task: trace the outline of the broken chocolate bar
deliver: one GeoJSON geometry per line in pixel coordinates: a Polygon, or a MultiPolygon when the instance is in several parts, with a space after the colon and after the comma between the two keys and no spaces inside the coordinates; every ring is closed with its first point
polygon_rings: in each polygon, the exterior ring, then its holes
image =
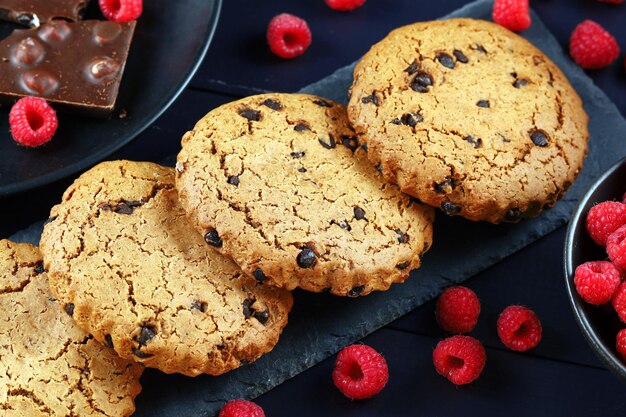
{"type": "Polygon", "coordinates": [[[120,23],[108,21],[90,20],[75,22],[67,22],[63,20],[54,20],[35,29],[16,30],[0,43],[0,98],[3,102],[11,103],[23,96],[37,96],[46,99],[58,110],[70,110],[77,113],[106,118],[113,111],[134,31],[136,22],[120,23]]]}
{"type": "Polygon", "coordinates": [[[71,21],[76,21],[81,19],[89,0],[0,0],[0,19],[10,21],[32,27],[37,27],[54,19],[63,19],[71,21]]]}

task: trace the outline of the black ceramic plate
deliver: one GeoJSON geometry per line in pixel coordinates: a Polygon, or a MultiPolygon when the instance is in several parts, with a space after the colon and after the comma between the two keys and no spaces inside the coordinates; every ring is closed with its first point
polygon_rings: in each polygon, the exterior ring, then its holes
{"type": "Polygon", "coordinates": [[[616,351],[616,333],[626,326],[620,322],[615,312],[608,306],[595,307],[587,303],[577,294],[573,280],[575,268],[584,262],[602,260],[607,259],[605,249],[594,243],[586,231],[585,222],[586,216],[590,208],[597,203],[609,200],[620,200],[626,189],[626,158],[605,172],[591,187],[579,203],[570,220],[565,243],[564,261],[566,284],[568,292],[568,296],[576,317],[585,337],[599,357],[604,360],[611,370],[617,375],[626,379],[626,365],[620,358],[616,351]]]}
{"type": "MultiPolygon", "coordinates": [[[[16,146],[9,133],[7,108],[0,110],[0,196],[27,190],[73,174],[98,162],[134,138],[151,124],[175,99],[183,90],[203,59],[217,24],[222,0],[146,0],[144,4],[144,12],[138,23],[113,118],[105,121],[59,113],[59,129],[51,142],[41,148],[31,149],[16,146]],[[127,115],[124,119],[117,117],[123,109],[127,115]]],[[[97,0],[92,0],[86,18],[102,18],[97,9],[97,0]]],[[[0,36],[5,37],[15,26],[9,23],[0,23],[0,36]]]]}

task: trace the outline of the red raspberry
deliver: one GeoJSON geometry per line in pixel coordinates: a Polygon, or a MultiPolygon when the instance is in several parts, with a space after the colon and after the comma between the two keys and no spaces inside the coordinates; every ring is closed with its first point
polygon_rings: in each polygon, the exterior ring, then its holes
{"type": "Polygon", "coordinates": [[[265,417],[265,414],[262,408],[258,405],[252,402],[244,400],[239,399],[237,400],[232,400],[225,404],[225,405],[221,410],[218,417],[265,417]]]}
{"type": "Polygon", "coordinates": [[[474,338],[469,336],[457,335],[441,341],[437,345],[433,352],[433,361],[436,371],[455,385],[462,385],[471,383],[480,376],[485,365],[486,359],[485,349],[479,341],[474,338]]]}
{"type": "Polygon", "coordinates": [[[477,296],[471,289],[461,286],[456,286],[447,289],[442,293],[437,302],[436,307],[436,318],[441,328],[450,333],[454,333],[458,334],[470,332],[476,326],[480,312],[480,302],[477,296]]]}
{"type": "Polygon", "coordinates": [[[622,356],[623,360],[625,360],[626,362],[626,329],[623,329],[617,334],[616,339],[616,346],[618,353],[622,356]]]}
{"type": "Polygon", "coordinates": [[[609,235],[606,241],[606,248],[608,256],[615,266],[622,269],[626,269],[626,225],[623,225],[609,235]]]}
{"type": "Polygon", "coordinates": [[[570,53],[573,59],[582,67],[588,69],[599,69],[607,66],[617,59],[620,53],[620,49],[614,37],[598,24],[590,20],[586,20],[577,26],[571,35],[570,40],[570,53]]]}
{"type": "Polygon", "coordinates": [[[326,4],[331,8],[338,11],[351,11],[363,5],[366,0],[325,0],[326,4]]]}
{"type": "Polygon", "coordinates": [[[590,209],[586,219],[586,227],[589,234],[594,241],[598,244],[604,246],[609,235],[626,223],[626,204],[612,201],[608,201],[595,205],[590,209]]]}
{"type": "Polygon", "coordinates": [[[342,350],[337,357],[334,370],[332,376],[335,386],[347,397],[351,399],[362,399],[369,398],[377,394],[383,389],[387,382],[389,377],[387,364],[384,358],[374,349],[366,345],[351,345],[342,350]]]}
{"type": "Polygon", "coordinates": [[[539,320],[533,311],[525,307],[516,305],[512,305],[504,309],[500,315],[497,322],[497,328],[498,334],[503,344],[509,348],[516,351],[525,351],[535,347],[540,342],[542,335],[542,328],[539,320]]]}
{"type": "Polygon", "coordinates": [[[267,31],[267,38],[271,51],[279,57],[289,59],[303,54],[311,44],[312,36],[309,28],[305,20],[290,14],[284,13],[276,16],[270,21],[267,31]]]}
{"type": "Polygon", "coordinates": [[[58,121],[55,110],[44,99],[36,97],[24,97],[17,101],[13,106],[9,115],[9,120],[11,133],[15,141],[22,145],[30,147],[36,147],[44,144],[51,140],[55,133],[58,127],[58,121]]]}
{"type": "Polygon", "coordinates": [[[577,267],[575,273],[574,281],[578,294],[588,303],[595,305],[604,304],[610,302],[618,287],[621,281],[621,271],[611,263],[606,261],[596,261],[594,262],[587,262],[577,267]]]}
{"type": "Polygon", "coordinates": [[[512,31],[519,32],[525,30],[531,25],[531,20],[529,10],[529,0],[495,0],[492,15],[494,21],[500,25],[512,31]]]}
{"type": "Polygon", "coordinates": [[[626,283],[622,283],[618,288],[612,299],[612,304],[618,315],[621,321],[626,323],[626,283]]]}
{"type": "Polygon", "coordinates": [[[142,0],[99,0],[99,6],[104,16],[109,20],[116,22],[129,22],[137,19],[141,16],[143,9],[143,4],[142,0]]]}

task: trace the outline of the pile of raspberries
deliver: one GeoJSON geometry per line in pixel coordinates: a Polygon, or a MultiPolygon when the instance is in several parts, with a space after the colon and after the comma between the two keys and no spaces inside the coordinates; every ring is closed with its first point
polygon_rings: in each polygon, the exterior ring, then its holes
{"type": "MultiPolygon", "coordinates": [[[[623,197],[622,202],[612,201],[606,201],[596,205],[590,209],[586,219],[586,227],[589,234],[595,243],[606,248],[608,260],[586,262],[575,269],[574,282],[577,292],[585,302],[594,305],[611,305],[622,322],[626,323],[626,283],[622,278],[623,272],[626,268],[626,205],[623,197]]],[[[616,335],[616,350],[626,362],[626,327],[616,335]]]]}

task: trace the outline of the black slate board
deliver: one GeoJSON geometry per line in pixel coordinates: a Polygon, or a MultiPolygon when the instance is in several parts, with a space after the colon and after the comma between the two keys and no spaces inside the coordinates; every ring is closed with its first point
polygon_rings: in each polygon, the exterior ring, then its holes
{"type": "MultiPolygon", "coordinates": [[[[295,293],[295,306],[288,325],[277,347],[257,362],[220,377],[201,376],[193,379],[175,375],[165,375],[153,370],[147,370],[142,380],[144,391],[137,399],[137,417],[215,416],[224,401],[235,398],[253,398],[330,356],[346,345],[356,341],[438,295],[443,288],[463,281],[559,227],[567,221],[575,203],[596,176],[626,154],[626,123],[615,106],[567,56],[537,16],[533,14],[533,26],[522,34],[542,50],[559,65],[583,99],[586,110],[590,116],[590,152],[580,176],[564,199],[553,208],[536,219],[515,225],[493,225],[471,222],[438,214],[435,226],[435,244],[425,258],[423,268],[413,272],[406,284],[393,286],[390,291],[358,299],[345,299],[322,294],[295,293]]],[[[346,90],[352,79],[352,67],[347,67],[303,90],[346,103],[346,90]]],[[[477,1],[446,17],[461,16],[490,19],[492,1],[477,1]]],[[[13,237],[14,240],[37,242],[41,227],[41,223],[13,237]]]]}

